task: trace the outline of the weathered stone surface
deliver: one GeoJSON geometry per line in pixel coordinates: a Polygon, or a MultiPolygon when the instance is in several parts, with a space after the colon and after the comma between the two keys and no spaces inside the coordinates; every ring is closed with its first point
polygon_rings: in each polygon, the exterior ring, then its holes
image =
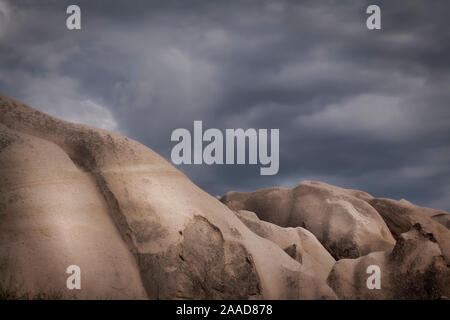
{"type": "Polygon", "coordinates": [[[440,213],[435,215],[434,216],[433,214],[432,219],[438,222],[444,226],[448,229],[450,229],[450,214],[448,213],[440,213]]]}
{"type": "Polygon", "coordinates": [[[68,298],[107,298],[138,299],[146,297],[137,266],[128,248],[122,240],[108,212],[108,208],[93,179],[85,172],[76,166],[61,148],[42,139],[8,129],[0,123],[0,139],[9,143],[2,146],[0,152],[0,288],[17,297],[25,296],[29,298],[42,296],[68,298]],[[66,287],[66,268],[70,265],[78,265],[82,271],[82,290],[69,291],[66,287]]]}
{"type": "Polygon", "coordinates": [[[271,188],[248,193],[229,192],[220,200],[234,210],[248,210],[256,213],[260,219],[276,224],[282,227],[302,227],[312,232],[323,245],[336,259],[347,258],[355,258],[376,251],[381,251],[391,249],[395,242],[384,221],[373,207],[366,202],[374,197],[360,191],[343,189],[319,182],[304,182],[292,189],[278,188],[271,188]]]}
{"type": "Polygon", "coordinates": [[[438,245],[439,245],[443,255],[448,263],[450,263],[450,230],[436,220],[435,216],[441,214],[442,211],[435,210],[416,206],[404,200],[398,201],[389,199],[375,198],[368,201],[379,213],[383,218],[391,231],[394,237],[398,238],[401,234],[410,230],[412,226],[418,223],[431,232],[434,236],[438,245]]]}
{"type": "Polygon", "coordinates": [[[0,158],[2,177],[0,184],[0,281],[4,287],[10,279],[22,284],[20,290],[32,296],[56,292],[64,297],[91,298],[212,299],[234,298],[298,299],[335,298],[334,293],[312,269],[306,272],[302,266],[274,243],[257,235],[244,225],[229,208],[194,185],[187,177],[150,149],[130,139],[88,126],[69,123],[44,114],[6,96],[0,96],[0,158]],[[82,272],[82,290],[68,293],[65,285],[66,267],[73,264],[80,265],[82,272]]]}
{"type": "Polygon", "coordinates": [[[258,235],[275,243],[302,266],[302,273],[307,273],[314,274],[319,282],[318,285],[325,283],[326,279],[334,264],[335,260],[324,248],[312,233],[301,227],[293,228],[283,228],[271,223],[260,220],[255,213],[249,211],[241,210],[235,213],[247,227],[258,235]]]}
{"type": "Polygon", "coordinates": [[[228,192],[223,198],[212,197],[193,184],[187,177],[150,149],[130,139],[88,126],[69,123],[44,114],[11,98],[0,95],[0,297],[26,298],[147,299],[335,299],[437,299],[450,295],[449,256],[449,213],[415,206],[405,200],[376,199],[364,192],[344,189],[317,182],[305,182],[292,189],[274,188],[247,193],[228,192]],[[70,265],[79,265],[82,272],[81,290],[70,291],[66,287],[66,268],[70,265]],[[382,290],[368,290],[366,268],[372,264],[380,266],[382,273],[382,290]]]}
{"type": "Polygon", "coordinates": [[[337,262],[330,273],[328,280],[329,284],[341,299],[439,299],[450,294],[450,268],[443,255],[440,247],[437,243],[433,233],[427,230],[419,224],[415,224],[410,231],[399,235],[396,245],[392,251],[371,253],[357,259],[343,259],[337,262]],[[381,289],[368,289],[367,280],[370,275],[366,271],[371,264],[379,267],[381,271],[381,289]]]}

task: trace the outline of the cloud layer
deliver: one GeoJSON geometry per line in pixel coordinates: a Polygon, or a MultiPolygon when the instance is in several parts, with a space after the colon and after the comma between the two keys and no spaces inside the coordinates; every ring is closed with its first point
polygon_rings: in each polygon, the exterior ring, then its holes
{"type": "Polygon", "coordinates": [[[72,121],[90,124],[127,135],[145,144],[170,160],[170,134],[176,128],[192,129],[194,120],[202,120],[205,128],[280,128],[280,170],[277,176],[259,176],[259,166],[179,166],[193,181],[212,194],[222,194],[229,190],[252,190],[276,185],[291,187],[306,179],[315,179],[346,187],[362,189],[378,196],[407,199],[418,204],[450,210],[450,31],[447,20],[450,5],[449,1],[377,1],[382,11],[382,31],[368,31],[365,24],[365,10],[372,1],[338,1],[334,0],[306,1],[261,0],[239,1],[77,1],[82,11],[82,31],[68,31],[65,27],[65,9],[72,1],[2,1],[0,5],[0,91],[20,99],[45,112],[72,121]]]}

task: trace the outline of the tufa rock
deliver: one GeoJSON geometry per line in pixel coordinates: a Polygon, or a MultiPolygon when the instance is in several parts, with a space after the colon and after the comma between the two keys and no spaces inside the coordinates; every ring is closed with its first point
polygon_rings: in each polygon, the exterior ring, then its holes
{"type": "Polygon", "coordinates": [[[229,192],[220,200],[234,210],[247,210],[255,212],[260,219],[270,222],[282,227],[302,227],[312,232],[323,245],[336,259],[349,258],[355,258],[376,251],[384,251],[392,248],[395,242],[386,224],[375,209],[366,202],[373,198],[366,193],[354,190],[348,190],[322,183],[309,181],[302,183],[293,189],[277,188],[270,188],[247,193],[229,192]]]}

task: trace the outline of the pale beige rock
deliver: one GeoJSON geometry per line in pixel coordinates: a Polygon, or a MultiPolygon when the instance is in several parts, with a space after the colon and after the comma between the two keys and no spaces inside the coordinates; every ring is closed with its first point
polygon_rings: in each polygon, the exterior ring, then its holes
{"type": "MultiPolygon", "coordinates": [[[[423,214],[424,214],[443,225],[447,228],[449,229],[450,227],[450,214],[447,212],[442,210],[438,210],[419,206],[417,206],[408,201],[402,198],[399,202],[406,206],[410,207],[414,210],[423,214]]],[[[369,201],[373,199],[371,199],[366,200],[369,201]]]]}
{"type": "Polygon", "coordinates": [[[448,213],[440,213],[432,216],[432,219],[438,222],[444,226],[448,229],[450,229],[450,214],[448,213]]]}
{"type": "Polygon", "coordinates": [[[312,232],[330,253],[337,259],[358,257],[374,251],[381,251],[391,249],[395,242],[384,221],[373,207],[367,203],[372,197],[366,193],[354,190],[348,190],[332,186],[324,183],[307,181],[292,189],[278,188],[270,188],[248,193],[229,192],[220,200],[234,210],[247,210],[255,212],[260,219],[276,224],[282,227],[302,227],[312,232]]]}
{"type": "Polygon", "coordinates": [[[251,211],[241,210],[235,213],[247,227],[258,235],[275,243],[294,259],[302,265],[303,272],[311,272],[317,276],[318,280],[324,283],[336,260],[329,254],[312,233],[301,227],[293,228],[283,228],[271,223],[261,220],[251,211]]]}
{"type": "Polygon", "coordinates": [[[335,298],[334,292],[312,270],[306,273],[300,264],[289,256],[276,244],[255,234],[242,223],[229,208],[197,187],[179,171],[151,150],[133,140],[87,126],[68,123],[41,113],[9,97],[0,96],[0,123],[3,129],[0,138],[2,165],[2,172],[9,178],[0,180],[0,188],[4,191],[0,204],[0,267],[2,280],[11,278],[22,283],[24,292],[39,293],[63,292],[64,296],[70,295],[65,288],[65,267],[77,263],[82,269],[82,288],[76,297],[91,298],[144,297],[166,299],[221,299],[225,298],[308,299],[335,298]]]}
{"type": "Polygon", "coordinates": [[[439,299],[450,294],[450,269],[433,234],[426,230],[419,224],[415,224],[410,231],[400,234],[396,245],[392,251],[380,252],[375,252],[357,259],[343,259],[337,262],[329,275],[328,282],[340,299],[439,299]],[[378,266],[381,271],[381,284],[380,289],[368,289],[367,280],[373,273],[367,273],[368,266],[378,266]]]}
{"type": "Polygon", "coordinates": [[[416,206],[405,200],[398,201],[389,199],[375,198],[368,201],[379,213],[385,221],[395,238],[401,234],[410,230],[412,226],[418,223],[431,232],[434,236],[438,245],[440,246],[442,253],[449,264],[450,262],[450,230],[436,220],[436,215],[442,214],[442,211],[416,206]]]}
{"type": "Polygon", "coordinates": [[[56,145],[45,140],[10,130],[0,124],[0,287],[17,296],[27,295],[31,298],[42,296],[52,298],[73,298],[142,299],[147,297],[139,273],[135,260],[123,241],[108,213],[108,209],[102,196],[90,175],[76,167],[64,151],[56,145]],[[80,266],[82,273],[82,290],[68,290],[66,286],[66,268],[71,265],[80,266]]]}

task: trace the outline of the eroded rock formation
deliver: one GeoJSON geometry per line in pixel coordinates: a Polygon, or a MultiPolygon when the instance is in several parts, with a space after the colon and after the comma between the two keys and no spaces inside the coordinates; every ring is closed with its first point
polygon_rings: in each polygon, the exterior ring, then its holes
{"type": "Polygon", "coordinates": [[[323,245],[336,259],[347,258],[355,258],[376,251],[386,250],[392,248],[395,242],[388,228],[380,215],[368,202],[372,197],[364,192],[339,188],[324,183],[308,181],[302,183],[293,189],[277,188],[270,188],[248,193],[229,192],[220,200],[235,210],[247,210],[255,212],[260,219],[285,227],[302,227],[312,232],[323,245]]]}
{"type": "Polygon", "coordinates": [[[231,299],[263,298],[269,299],[336,298],[331,289],[313,273],[305,274],[301,265],[273,242],[258,236],[244,225],[230,209],[194,185],[187,177],[150,149],[130,139],[88,126],[69,123],[49,116],[6,96],[0,96],[0,168],[2,176],[0,183],[0,282],[2,287],[34,297],[44,293],[54,293],[63,298],[85,298],[218,299],[231,299]],[[65,269],[70,265],[79,265],[82,271],[82,290],[67,291],[65,269]]]}
{"type": "Polygon", "coordinates": [[[404,200],[379,199],[361,191],[343,189],[319,182],[304,182],[292,189],[272,188],[248,193],[230,192],[223,197],[212,197],[200,189],[183,174],[150,149],[128,138],[88,126],[70,123],[51,117],[7,96],[0,95],[0,298],[167,299],[438,299],[450,296],[449,267],[450,246],[449,213],[416,206],[404,200]],[[82,273],[81,290],[67,290],[67,266],[78,265],[82,273]],[[381,272],[381,289],[370,289],[367,285],[367,266],[377,265],[381,272]]]}
{"type": "Polygon", "coordinates": [[[328,282],[340,299],[440,299],[450,296],[450,268],[432,232],[427,231],[421,224],[415,224],[409,231],[399,235],[396,245],[391,252],[375,252],[357,259],[343,259],[337,262],[329,276],[328,282]],[[372,265],[378,266],[381,271],[381,289],[370,289],[367,285],[367,268],[372,265]]]}

